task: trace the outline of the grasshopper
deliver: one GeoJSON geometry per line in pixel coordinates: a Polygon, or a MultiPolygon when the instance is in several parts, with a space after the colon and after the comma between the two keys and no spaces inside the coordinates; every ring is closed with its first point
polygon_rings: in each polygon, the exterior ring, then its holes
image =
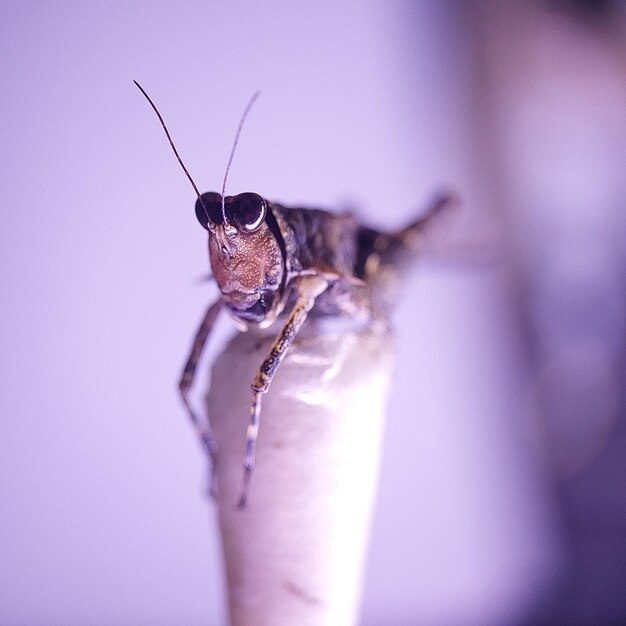
{"type": "Polygon", "coordinates": [[[351,214],[337,215],[321,209],[287,207],[267,200],[257,193],[247,192],[232,196],[225,195],[226,180],[244,120],[258,94],[254,95],[246,107],[239,123],[226,170],[221,192],[200,193],[179,155],[161,115],[144,89],[134,81],[157,115],[175,155],[196,193],[195,213],[200,225],[208,232],[208,249],[212,273],[220,292],[218,299],[209,306],[197,332],[179,383],[180,396],[191,421],[212,461],[213,473],[210,490],[215,494],[215,467],[218,451],[208,423],[200,419],[190,403],[189,396],[201,354],[220,310],[224,309],[242,332],[252,327],[266,328],[277,322],[282,313],[280,330],[252,383],[252,402],[246,437],[243,482],[238,507],[246,507],[249,481],[255,465],[255,452],[261,414],[262,399],[299,331],[310,314],[358,316],[373,324],[385,323],[387,311],[395,301],[403,268],[417,255],[424,235],[436,218],[456,203],[452,195],[439,195],[422,216],[398,231],[388,233],[364,226],[351,214]]]}

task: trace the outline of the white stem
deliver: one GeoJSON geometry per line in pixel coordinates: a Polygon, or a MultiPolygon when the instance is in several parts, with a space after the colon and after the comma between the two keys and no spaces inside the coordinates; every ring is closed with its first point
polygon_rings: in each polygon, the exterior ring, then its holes
{"type": "Polygon", "coordinates": [[[232,626],[276,625],[349,625],[357,622],[363,566],[378,473],[380,447],[392,367],[392,342],[387,334],[372,331],[324,332],[317,325],[307,324],[280,368],[263,404],[256,467],[251,478],[247,510],[236,509],[242,481],[246,429],[252,397],[249,386],[274,336],[246,333],[237,335],[215,362],[207,407],[219,449],[217,472],[219,515],[227,572],[230,617],[232,626]]]}

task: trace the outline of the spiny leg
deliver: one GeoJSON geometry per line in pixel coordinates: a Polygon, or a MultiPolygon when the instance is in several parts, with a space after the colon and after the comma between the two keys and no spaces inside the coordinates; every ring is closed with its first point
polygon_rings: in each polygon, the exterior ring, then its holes
{"type": "Polygon", "coordinates": [[[397,234],[406,246],[414,249],[421,244],[422,240],[429,230],[435,227],[441,218],[459,207],[460,202],[459,197],[451,193],[443,193],[435,197],[435,198],[423,215],[402,229],[397,234]]]}
{"type": "Polygon", "coordinates": [[[355,269],[357,276],[365,281],[369,286],[372,300],[380,310],[387,311],[395,305],[404,285],[403,277],[407,268],[415,262],[429,246],[428,243],[433,241],[433,236],[447,220],[445,218],[458,204],[457,197],[450,195],[439,195],[424,214],[405,227],[395,232],[383,232],[364,228],[359,239],[358,262],[355,269]]]}
{"type": "Polygon", "coordinates": [[[262,397],[268,391],[276,371],[282,361],[313,306],[317,297],[329,286],[327,280],[320,276],[301,277],[296,283],[297,299],[280,333],[272,345],[252,384],[253,400],[247,433],[243,485],[238,507],[243,509],[246,505],[248,488],[251,474],[255,464],[256,443],[258,437],[262,397]]]}
{"type": "Polygon", "coordinates": [[[208,337],[221,306],[221,300],[218,300],[208,308],[195,336],[190,353],[179,382],[179,389],[181,397],[194,428],[211,460],[211,470],[210,493],[214,498],[216,493],[216,476],[217,446],[208,422],[200,420],[189,400],[189,392],[193,383],[197,366],[208,337]]]}

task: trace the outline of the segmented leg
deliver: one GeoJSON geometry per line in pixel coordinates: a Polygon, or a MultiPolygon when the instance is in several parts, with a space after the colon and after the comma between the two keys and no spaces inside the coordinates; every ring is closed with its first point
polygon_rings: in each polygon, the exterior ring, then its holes
{"type": "Polygon", "coordinates": [[[210,494],[215,497],[216,489],[216,478],[217,446],[207,420],[200,420],[189,401],[189,392],[194,380],[196,369],[208,337],[221,306],[221,300],[218,300],[208,308],[197,332],[190,353],[179,382],[179,389],[181,397],[194,428],[211,459],[211,473],[210,494]]]}
{"type": "Polygon", "coordinates": [[[427,210],[425,214],[398,232],[397,235],[406,247],[414,250],[420,247],[425,237],[427,237],[430,230],[435,228],[440,218],[458,208],[460,201],[458,197],[452,194],[443,193],[436,197],[427,210]]]}
{"type": "Polygon", "coordinates": [[[267,393],[276,371],[282,361],[313,306],[317,297],[327,289],[328,285],[327,280],[320,276],[301,277],[296,283],[297,299],[284,325],[261,366],[252,384],[253,400],[247,433],[243,483],[242,490],[238,506],[243,509],[246,505],[248,487],[251,474],[255,464],[256,441],[258,437],[262,398],[263,394],[267,393]]]}

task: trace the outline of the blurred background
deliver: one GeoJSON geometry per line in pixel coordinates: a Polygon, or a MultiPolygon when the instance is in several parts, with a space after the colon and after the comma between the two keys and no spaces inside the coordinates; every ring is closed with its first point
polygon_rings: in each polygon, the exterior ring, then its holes
{"type": "MultiPolygon", "coordinates": [[[[225,624],[225,594],[215,512],[205,498],[205,464],[174,389],[193,334],[215,287],[196,281],[207,272],[206,238],[193,213],[194,197],[148,105],[131,82],[137,78],[155,100],[192,175],[202,190],[219,190],[240,112],[255,89],[263,92],[247,121],[229,178],[231,193],[252,190],[283,203],[357,209],[365,222],[392,229],[414,216],[441,187],[456,189],[465,202],[451,242],[429,256],[409,279],[394,320],[398,338],[396,380],[384,446],[380,491],[363,594],[362,625],[626,623],[626,481],[625,325],[626,4],[616,1],[457,1],[304,3],[266,2],[0,2],[1,271],[0,328],[0,623],[5,624],[225,624]]],[[[209,361],[233,329],[225,319],[211,343],[209,361]]]]}

